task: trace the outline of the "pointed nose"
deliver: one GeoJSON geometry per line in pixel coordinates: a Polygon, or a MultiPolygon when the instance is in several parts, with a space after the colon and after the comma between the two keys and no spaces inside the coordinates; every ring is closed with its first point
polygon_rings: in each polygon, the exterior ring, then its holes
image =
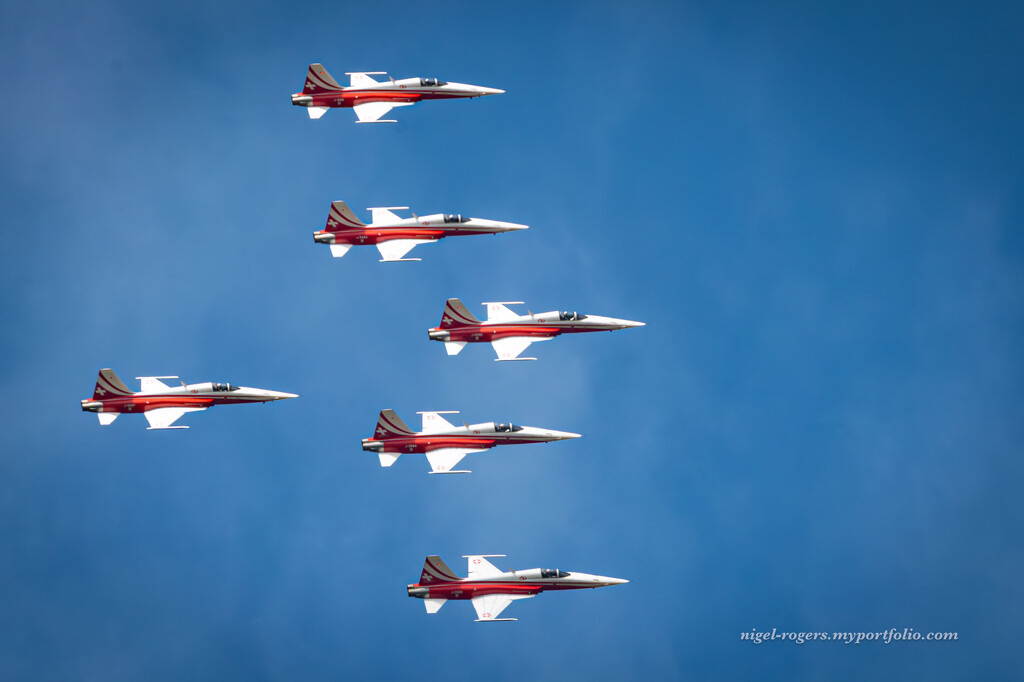
{"type": "Polygon", "coordinates": [[[554,440],[573,439],[582,437],[582,434],[567,432],[551,430],[547,430],[545,434],[554,440]]]}
{"type": "Polygon", "coordinates": [[[273,400],[281,400],[286,399],[295,398],[299,397],[298,394],[276,391],[266,391],[271,396],[273,400]]]}
{"type": "Polygon", "coordinates": [[[483,87],[477,87],[478,91],[480,91],[482,95],[503,94],[506,92],[500,89],[483,87]]]}
{"type": "Polygon", "coordinates": [[[643,327],[646,323],[636,321],[622,320],[623,327],[628,328],[639,327],[643,327]]]}

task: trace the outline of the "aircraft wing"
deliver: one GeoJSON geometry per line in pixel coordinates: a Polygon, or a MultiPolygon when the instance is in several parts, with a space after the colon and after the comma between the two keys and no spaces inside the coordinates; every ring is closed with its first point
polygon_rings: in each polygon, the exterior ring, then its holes
{"type": "Polygon", "coordinates": [[[359,122],[396,122],[394,121],[380,121],[381,117],[388,113],[392,108],[400,106],[411,106],[414,102],[369,102],[362,104],[358,104],[352,107],[358,118],[359,122]]]}
{"type": "Polygon", "coordinates": [[[377,247],[382,257],[381,262],[388,262],[408,260],[421,260],[419,259],[405,259],[402,257],[418,244],[431,243],[433,240],[413,239],[397,239],[378,243],[377,247]]]}
{"type": "MultiPolygon", "coordinates": [[[[510,321],[521,317],[519,314],[506,307],[506,303],[500,302],[486,302],[487,322],[501,322],[510,321]]],[[[508,302],[508,304],[522,304],[522,302],[508,302]]]]}
{"type": "Polygon", "coordinates": [[[176,427],[170,426],[187,412],[202,411],[208,408],[201,407],[179,408],[170,407],[168,408],[160,408],[144,412],[144,414],[150,425],[149,430],[176,428],[190,428],[187,426],[180,426],[176,427]]]}
{"type": "Polygon", "coordinates": [[[501,575],[503,572],[487,560],[486,556],[504,556],[502,555],[466,555],[468,567],[468,579],[484,579],[501,575]]]}
{"type": "Polygon", "coordinates": [[[307,107],[307,112],[310,119],[318,119],[322,117],[329,109],[329,107],[309,106],[311,107],[307,107]]]}
{"type": "Polygon", "coordinates": [[[468,454],[482,452],[487,452],[483,449],[447,448],[442,448],[431,451],[427,451],[426,455],[432,469],[430,473],[472,473],[467,470],[458,471],[451,469],[468,454]]]}
{"type": "Polygon", "coordinates": [[[449,430],[454,430],[456,427],[441,416],[442,412],[421,412],[422,418],[422,427],[421,434],[431,434],[449,430]]]}
{"type": "Polygon", "coordinates": [[[537,339],[530,337],[506,337],[492,341],[491,344],[495,351],[498,360],[534,359],[536,358],[519,358],[518,356],[532,343],[537,339]]]}
{"type": "Polygon", "coordinates": [[[476,622],[503,621],[517,620],[510,618],[498,618],[502,611],[510,605],[514,600],[532,597],[536,595],[489,594],[488,594],[486,595],[472,598],[472,602],[478,617],[476,622]]]}
{"type": "Polygon", "coordinates": [[[332,257],[337,258],[343,257],[348,251],[352,246],[349,244],[329,244],[332,257]]]}
{"type": "Polygon", "coordinates": [[[137,377],[141,383],[140,391],[144,393],[151,393],[165,391],[171,388],[159,379],[165,379],[176,378],[178,377],[164,376],[160,377],[137,377]]]}

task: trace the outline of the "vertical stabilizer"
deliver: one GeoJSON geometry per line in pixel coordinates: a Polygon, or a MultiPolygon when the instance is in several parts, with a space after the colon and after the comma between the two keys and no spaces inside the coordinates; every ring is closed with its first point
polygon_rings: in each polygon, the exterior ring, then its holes
{"type": "Polygon", "coordinates": [[[361,227],[365,227],[365,225],[344,202],[339,200],[332,202],[325,228],[326,231],[336,231],[343,228],[361,227]]]}
{"type": "Polygon", "coordinates": [[[439,326],[442,330],[457,326],[470,325],[477,325],[481,323],[464,305],[458,298],[449,298],[446,303],[441,322],[439,326]]]}
{"type": "Polygon", "coordinates": [[[422,585],[428,585],[433,583],[452,582],[460,580],[440,557],[436,555],[431,555],[426,557],[419,583],[422,585]]]}
{"type": "Polygon", "coordinates": [[[343,89],[321,64],[316,63],[309,65],[306,79],[303,90],[303,94],[317,94],[329,91],[339,91],[343,89]]]}
{"type": "Polygon", "coordinates": [[[414,435],[414,433],[397,415],[392,409],[381,410],[378,420],[375,432],[375,437],[377,438],[414,435]]]}
{"type": "Polygon", "coordinates": [[[100,369],[94,391],[93,400],[101,400],[113,397],[132,395],[133,393],[114,372],[112,369],[100,369]]]}

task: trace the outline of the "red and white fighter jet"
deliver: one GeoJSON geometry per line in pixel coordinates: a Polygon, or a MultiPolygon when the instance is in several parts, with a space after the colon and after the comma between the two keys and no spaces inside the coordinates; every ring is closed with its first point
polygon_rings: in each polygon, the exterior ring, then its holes
{"type": "Polygon", "coordinates": [[[582,437],[580,434],[533,427],[516,426],[510,423],[497,423],[491,422],[457,427],[446,420],[441,414],[455,414],[459,412],[422,412],[422,432],[414,432],[401,420],[393,410],[381,410],[373,438],[361,439],[363,451],[378,452],[381,467],[391,467],[401,454],[425,454],[431,466],[431,474],[471,473],[470,471],[453,469],[467,454],[484,452],[498,445],[506,445],[548,442],[582,437]]]}
{"type": "Polygon", "coordinates": [[[467,217],[457,214],[435,214],[402,219],[392,210],[407,210],[409,207],[376,207],[367,209],[372,213],[372,223],[367,225],[360,221],[344,201],[333,201],[324,229],[313,233],[315,243],[329,244],[333,258],[343,257],[353,245],[376,245],[382,257],[380,262],[420,261],[420,258],[403,258],[411,249],[420,244],[432,243],[445,237],[490,234],[528,229],[527,225],[467,217]]]}
{"type": "Polygon", "coordinates": [[[290,95],[293,105],[306,107],[310,118],[319,119],[329,108],[353,108],[360,122],[397,122],[380,118],[393,108],[412,105],[419,101],[430,100],[468,98],[505,93],[499,89],[443,81],[436,78],[408,78],[397,80],[390,78],[385,83],[373,80],[372,75],[387,75],[386,72],[349,72],[351,87],[341,87],[321,64],[311,64],[308,69],[307,76],[302,92],[290,95]]]}
{"type": "Polygon", "coordinates": [[[408,596],[423,599],[427,613],[436,613],[447,600],[471,600],[478,616],[476,622],[513,621],[517,619],[497,617],[512,601],[533,597],[544,591],[549,591],[594,588],[628,583],[628,580],[576,572],[537,568],[520,571],[503,572],[486,559],[492,557],[501,557],[506,555],[464,555],[468,560],[468,578],[458,578],[438,555],[427,556],[418,584],[407,585],[408,596]]]}
{"type": "Polygon", "coordinates": [[[135,377],[141,380],[141,390],[133,393],[111,369],[100,369],[92,400],[81,400],[82,411],[97,413],[101,425],[109,425],[121,414],[144,414],[150,425],[147,429],[187,429],[189,426],[171,426],[175,421],[188,412],[201,411],[217,405],[259,403],[298,397],[296,394],[210,382],[187,385],[182,381],[180,386],[169,386],[160,379],[177,379],[177,376],[135,377]]]}
{"type": "Polygon", "coordinates": [[[485,302],[488,314],[487,320],[483,323],[470,313],[458,298],[449,298],[446,303],[440,326],[428,330],[428,336],[432,340],[444,342],[448,355],[456,355],[469,343],[490,342],[497,355],[496,361],[525,360],[537,360],[518,356],[532,343],[552,339],[561,334],[619,330],[627,328],[646,326],[642,322],[563,311],[552,311],[536,314],[519,315],[505,306],[522,304],[522,302],[485,302]]]}

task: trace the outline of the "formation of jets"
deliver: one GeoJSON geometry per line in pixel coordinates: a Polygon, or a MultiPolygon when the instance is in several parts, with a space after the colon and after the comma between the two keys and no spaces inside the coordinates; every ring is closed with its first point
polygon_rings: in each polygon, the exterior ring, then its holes
{"type": "Polygon", "coordinates": [[[187,429],[189,426],[171,426],[186,413],[205,410],[216,405],[262,403],[298,397],[296,394],[210,382],[187,385],[181,380],[180,386],[169,386],[161,380],[179,378],[175,376],[135,377],[141,381],[140,391],[132,392],[112,370],[108,368],[100,370],[91,400],[81,400],[82,411],[97,413],[101,425],[110,425],[120,414],[143,414],[149,423],[148,430],[169,429],[187,429]]]}
{"type": "Polygon", "coordinates": [[[360,221],[344,201],[333,201],[324,229],[313,233],[315,243],[329,244],[333,258],[341,258],[353,245],[375,245],[380,253],[382,262],[419,261],[403,257],[415,246],[433,242],[448,237],[492,234],[529,229],[527,225],[468,217],[457,214],[434,214],[401,219],[393,210],[407,210],[409,207],[371,207],[372,222],[368,225],[360,221]]]}
{"type": "Polygon", "coordinates": [[[517,619],[497,617],[514,601],[534,597],[545,591],[589,589],[627,583],[627,580],[583,573],[541,568],[503,572],[486,559],[506,555],[463,555],[468,561],[468,574],[466,578],[458,578],[438,555],[427,556],[418,583],[407,585],[408,596],[423,599],[427,614],[434,614],[449,600],[471,600],[477,615],[477,622],[512,621],[517,619]]]}
{"type": "Polygon", "coordinates": [[[387,72],[348,72],[350,87],[342,87],[321,64],[310,64],[302,92],[291,95],[292,105],[306,107],[310,119],[319,119],[331,108],[353,108],[360,123],[379,122],[397,122],[382,117],[395,107],[410,106],[422,100],[464,99],[504,93],[498,89],[443,81],[436,78],[406,78],[398,80],[377,81],[371,77],[377,75],[386,76],[387,72]]]}
{"type": "Polygon", "coordinates": [[[422,431],[414,432],[401,420],[393,410],[381,410],[373,437],[362,439],[363,450],[378,453],[381,467],[391,467],[401,454],[425,454],[433,474],[471,473],[470,471],[452,469],[468,454],[484,452],[496,446],[548,442],[582,437],[579,434],[511,424],[490,422],[457,427],[440,415],[459,412],[422,412],[422,431]]]}
{"type": "Polygon", "coordinates": [[[611,331],[644,326],[643,322],[564,311],[552,311],[536,314],[519,315],[505,306],[512,305],[521,305],[523,302],[485,302],[488,318],[483,323],[470,313],[458,298],[449,298],[446,303],[440,325],[427,331],[431,340],[444,342],[448,355],[457,355],[469,343],[490,343],[497,356],[496,361],[527,360],[537,360],[518,356],[533,343],[552,339],[562,334],[611,331]]]}
{"type": "MultiPolygon", "coordinates": [[[[455,468],[467,454],[485,452],[497,446],[548,442],[578,438],[580,434],[502,422],[454,425],[441,415],[458,413],[441,411],[422,412],[422,429],[415,433],[391,409],[381,410],[373,436],[361,440],[362,450],[377,453],[381,467],[391,467],[402,454],[424,454],[434,474],[471,473],[455,468]]],[[[487,560],[500,555],[468,555],[468,577],[459,579],[439,556],[427,556],[418,584],[407,585],[408,596],[423,599],[428,613],[436,613],[447,600],[471,600],[479,622],[516,620],[498,617],[513,600],[531,598],[544,591],[596,588],[629,582],[622,579],[556,569],[533,569],[503,572],[487,560]]],[[[523,302],[487,302],[487,321],[480,321],[455,297],[447,300],[440,325],[427,331],[429,339],[444,342],[448,355],[456,355],[469,343],[491,343],[499,361],[536,359],[519,356],[531,344],[564,334],[618,330],[645,325],[641,322],[565,311],[519,314],[506,307],[523,302]]],[[[212,382],[174,385],[163,382],[179,378],[175,376],[138,377],[142,387],[133,393],[111,369],[100,369],[92,398],[80,402],[83,411],[96,413],[101,425],[110,425],[122,414],[143,414],[152,430],[190,428],[173,424],[185,414],[220,405],[269,402],[299,397],[291,393],[212,382]]],[[[528,229],[528,225],[467,217],[457,214],[435,214],[402,218],[393,212],[409,207],[371,207],[372,222],[364,224],[342,200],[331,204],[326,225],[314,233],[314,242],[329,245],[333,258],[343,257],[353,245],[376,245],[383,263],[419,260],[404,257],[416,246],[449,237],[501,233],[528,229]]],[[[436,78],[374,79],[385,72],[350,72],[350,87],[343,87],[319,64],[310,64],[302,91],[291,96],[293,105],[306,107],[310,118],[319,119],[329,108],[353,108],[360,123],[396,121],[382,119],[391,109],[427,100],[471,98],[505,92],[499,89],[442,81],[436,78]]]]}

